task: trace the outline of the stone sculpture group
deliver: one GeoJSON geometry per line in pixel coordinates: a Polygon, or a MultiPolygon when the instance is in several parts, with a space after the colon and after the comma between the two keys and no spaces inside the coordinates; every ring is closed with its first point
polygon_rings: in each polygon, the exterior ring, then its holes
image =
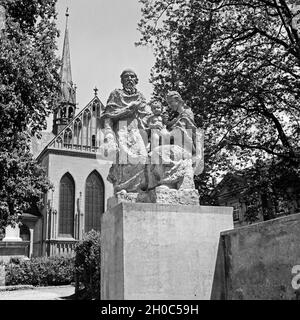
{"type": "Polygon", "coordinates": [[[103,115],[104,137],[100,152],[113,161],[109,174],[108,179],[114,186],[114,198],[110,200],[115,203],[120,201],[183,204],[199,205],[199,195],[194,184],[194,175],[200,174],[203,169],[203,133],[196,127],[192,110],[186,105],[178,92],[172,91],[167,94],[166,101],[170,109],[175,115],[174,119],[168,121],[168,114],[160,100],[154,100],[148,103],[142,94],[135,88],[139,81],[134,71],[127,69],[121,73],[121,82],[124,88],[114,90],[110,95],[103,115]]]}

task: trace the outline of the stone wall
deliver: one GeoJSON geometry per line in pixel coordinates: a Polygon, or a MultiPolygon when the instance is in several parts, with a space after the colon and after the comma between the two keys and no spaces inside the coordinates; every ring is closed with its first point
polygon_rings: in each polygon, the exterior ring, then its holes
{"type": "Polygon", "coordinates": [[[274,300],[293,300],[300,299],[300,214],[297,214],[248,226],[225,232],[221,234],[215,272],[213,289],[211,299],[223,300],[259,300],[263,299],[274,300]]]}

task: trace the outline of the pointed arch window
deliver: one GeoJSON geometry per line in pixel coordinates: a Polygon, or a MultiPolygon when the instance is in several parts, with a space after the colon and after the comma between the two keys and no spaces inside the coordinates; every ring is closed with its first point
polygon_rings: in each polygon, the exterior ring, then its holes
{"type": "Polygon", "coordinates": [[[74,114],[74,110],[73,107],[69,107],[69,115],[68,113],[69,118],[73,118],[74,114]]]}
{"type": "Polygon", "coordinates": [[[72,177],[68,172],[62,178],[60,182],[59,205],[59,218],[58,233],[60,237],[74,237],[74,216],[75,194],[75,185],[74,181],[72,177]]]}
{"type": "Polygon", "coordinates": [[[78,145],[82,144],[81,143],[81,134],[82,124],[80,119],[76,119],[74,125],[74,139],[75,139],[74,143],[78,145]]]}
{"type": "Polygon", "coordinates": [[[86,109],[84,112],[83,117],[84,115],[84,121],[86,126],[88,126],[91,119],[91,113],[89,109],[86,109]]]}
{"type": "Polygon", "coordinates": [[[92,135],[92,147],[96,147],[96,136],[94,135],[92,135]]]}
{"type": "Polygon", "coordinates": [[[67,113],[67,109],[65,106],[61,111],[61,118],[65,118],[67,113]]]}
{"type": "Polygon", "coordinates": [[[84,111],[83,119],[85,130],[83,131],[85,131],[83,144],[86,146],[90,146],[91,126],[91,113],[88,109],[84,111]]]}
{"type": "Polygon", "coordinates": [[[63,142],[61,137],[58,137],[56,140],[57,149],[58,148],[62,148],[63,142]]]}
{"type": "Polygon", "coordinates": [[[67,144],[68,145],[72,143],[72,135],[73,137],[72,130],[69,128],[67,128],[64,134],[64,144],[67,144]]]}
{"type": "Polygon", "coordinates": [[[88,177],[86,181],[85,196],[85,233],[93,229],[100,232],[101,216],[104,211],[104,192],[105,194],[103,179],[97,171],[93,171],[88,177]]]}

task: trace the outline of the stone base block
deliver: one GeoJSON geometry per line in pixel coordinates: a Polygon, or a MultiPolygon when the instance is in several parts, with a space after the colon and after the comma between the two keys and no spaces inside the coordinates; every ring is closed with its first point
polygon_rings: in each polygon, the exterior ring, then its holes
{"type": "Polygon", "coordinates": [[[169,204],[188,205],[199,205],[199,194],[197,190],[193,189],[187,189],[181,190],[171,189],[164,187],[158,187],[150,193],[151,195],[151,199],[153,203],[169,204]]]}
{"type": "Polygon", "coordinates": [[[127,193],[126,191],[122,192],[123,191],[119,192],[115,195],[112,197],[108,198],[107,204],[107,208],[109,209],[112,208],[120,203],[126,202],[133,203],[137,202],[137,199],[139,195],[138,193],[127,193]]]}
{"type": "Polygon", "coordinates": [[[29,256],[30,241],[17,241],[13,242],[11,241],[7,242],[3,241],[0,241],[0,262],[7,262],[13,257],[24,258],[28,258],[29,256]]]}
{"type": "Polygon", "coordinates": [[[120,203],[106,212],[102,217],[101,231],[102,235],[101,252],[101,299],[106,300],[117,299],[121,300],[134,299],[146,300],[165,299],[210,299],[215,268],[220,232],[233,228],[232,208],[181,205],[172,205],[141,203],[120,203]]]}
{"type": "Polygon", "coordinates": [[[108,209],[112,208],[118,204],[123,202],[132,203],[153,203],[162,204],[195,205],[199,205],[199,192],[195,189],[187,189],[181,190],[171,189],[167,187],[161,186],[162,187],[157,187],[153,190],[145,192],[140,191],[139,193],[127,193],[126,191],[117,193],[116,195],[108,199],[108,209]]]}

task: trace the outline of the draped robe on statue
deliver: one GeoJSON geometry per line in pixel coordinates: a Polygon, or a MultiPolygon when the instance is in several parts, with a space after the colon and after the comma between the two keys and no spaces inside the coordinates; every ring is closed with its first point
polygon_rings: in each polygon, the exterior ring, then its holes
{"type": "Polygon", "coordinates": [[[115,193],[124,190],[128,192],[136,192],[145,185],[145,164],[147,160],[147,152],[145,144],[148,137],[143,137],[140,129],[145,129],[146,120],[150,113],[147,109],[144,96],[139,92],[129,94],[121,89],[116,89],[110,94],[103,116],[105,123],[105,135],[110,136],[105,143],[109,149],[115,149],[115,160],[109,172],[108,179],[114,186],[115,193]],[[137,107],[134,111],[131,106],[132,102],[139,102],[137,107]]]}
{"type": "Polygon", "coordinates": [[[152,164],[148,167],[149,182],[148,189],[152,189],[158,186],[166,186],[170,188],[181,190],[195,190],[194,179],[194,175],[200,174],[203,170],[203,136],[202,131],[198,130],[195,124],[193,112],[189,109],[185,109],[183,113],[179,114],[169,125],[169,132],[162,133],[162,145],[158,146],[152,145],[151,151],[149,155],[152,164]]]}

